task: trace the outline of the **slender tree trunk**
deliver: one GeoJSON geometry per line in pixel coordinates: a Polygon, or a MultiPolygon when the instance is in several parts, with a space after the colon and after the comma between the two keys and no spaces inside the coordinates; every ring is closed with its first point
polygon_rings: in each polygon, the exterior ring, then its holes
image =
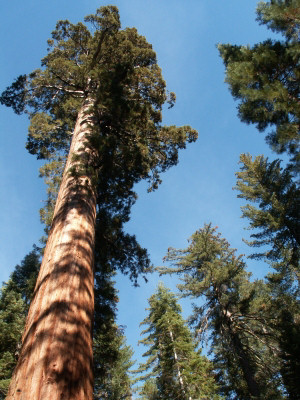
{"type": "Polygon", "coordinates": [[[87,136],[91,130],[92,117],[89,113],[89,104],[88,100],[79,112],[73,135],[72,142],[54,213],[54,217],[33,298],[28,315],[23,336],[21,353],[13,376],[7,400],[91,400],[93,396],[92,336],[94,304],[94,282],[93,261],[96,208],[96,194],[92,186],[91,176],[83,176],[76,178],[70,174],[70,169],[78,164],[78,156],[82,159],[93,156],[92,151],[85,145],[87,136]]]}
{"type": "MultiPolygon", "coordinates": [[[[177,370],[177,374],[181,389],[185,397],[186,394],[186,390],[185,392],[184,384],[180,369],[178,362],[178,356],[176,351],[175,346],[173,346],[173,350],[175,362],[177,370]]],[[[171,330],[169,330],[170,338],[171,338],[171,342],[174,343],[174,341],[173,334],[171,330]]],[[[191,397],[189,397],[189,400],[191,400],[191,397]]]]}

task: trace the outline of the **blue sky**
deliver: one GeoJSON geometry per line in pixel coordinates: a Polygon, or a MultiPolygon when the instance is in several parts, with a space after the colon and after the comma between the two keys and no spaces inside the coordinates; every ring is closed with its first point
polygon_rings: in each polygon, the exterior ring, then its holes
{"type": "MultiPolygon", "coordinates": [[[[266,154],[272,157],[262,135],[252,126],[246,126],[239,121],[236,114],[236,104],[232,98],[224,81],[224,68],[216,47],[217,43],[252,44],[270,37],[271,33],[255,21],[256,0],[223,0],[118,0],[113,3],[119,7],[123,27],[133,26],[152,43],[169,90],[176,92],[177,100],[175,107],[164,114],[164,124],[190,125],[199,131],[199,140],[180,153],[179,164],[171,169],[162,176],[163,183],[157,191],[149,194],[145,183],[138,184],[137,189],[139,197],[133,208],[131,221],[127,225],[127,231],[136,235],[140,244],[148,249],[153,265],[160,265],[168,247],[185,248],[189,237],[206,222],[212,222],[239,253],[249,254],[249,250],[241,240],[249,234],[244,229],[248,222],[240,218],[242,201],[236,198],[236,192],[231,189],[235,184],[235,173],[238,169],[239,154],[248,152],[253,155],[266,154]]],[[[0,236],[0,282],[7,280],[13,268],[31,249],[33,244],[37,243],[43,232],[38,211],[46,197],[44,184],[38,176],[38,168],[42,164],[26,152],[25,145],[28,123],[26,117],[14,115],[11,110],[0,107],[0,219],[1,223],[0,236]]],[[[77,22],[107,2],[88,0],[27,0],[21,1],[11,0],[2,4],[0,32],[1,41],[0,90],[4,90],[18,75],[30,72],[39,67],[41,58],[46,54],[47,40],[57,20],[68,19],[72,22],[77,22]]],[[[142,349],[136,347],[140,332],[139,324],[145,316],[146,301],[154,291],[160,278],[154,274],[146,286],[142,281],[140,288],[133,288],[126,277],[118,277],[117,281],[120,292],[119,322],[125,326],[129,344],[135,348],[138,360],[142,349]]],[[[249,269],[255,277],[263,277],[268,269],[263,263],[249,262],[249,269]]],[[[176,278],[164,278],[165,284],[175,290],[176,278]]],[[[187,303],[183,303],[188,314],[187,303]]]]}

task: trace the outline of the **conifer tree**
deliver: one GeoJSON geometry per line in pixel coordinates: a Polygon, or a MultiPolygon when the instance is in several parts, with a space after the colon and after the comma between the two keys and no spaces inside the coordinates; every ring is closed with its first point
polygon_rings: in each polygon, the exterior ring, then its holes
{"type": "Polygon", "coordinates": [[[281,372],[286,387],[291,398],[298,398],[295,394],[300,392],[299,380],[300,366],[299,350],[300,346],[299,336],[300,328],[299,319],[300,315],[299,300],[300,267],[299,263],[300,251],[300,220],[299,216],[300,196],[299,185],[294,180],[289,168],[281,168],[279,159],[268,163],[268,159],[262,156],[256,157],[253,161],[251,155],[241,155],[241,169],[237,174],[237,183],[236,188],[239,192],[238,196],[250,202],[242,207],[243,217],[248,218],[250,222],[249,228],[256,231],[250,235],[254,240],[246,243],[255,248],[261,249],[264,251],[252,253],[251,258],[268,260],[273,269],[267,277],[273,301],[268,311],[273,317],[275,330],[276,330],[280,348],[280,356],[282,360],[281,372]]]}
{"type": "Polygon", "coordinates": [[[12,373],[17,361],[19,348],[21,341],[22,332],[24,327],[26,312],[25,313],[26,305],[19,292],[15,289],[11,279],[1,288],[0,295],[0,399],[4,400],[6,396],[12,373]]]}
{"type": "Polygon", "coordinates": [[[300,45],[299,41],[300,35],[300,9],[298,0],[273,0],[268,2],[260,2],[257,9],[258,22],[265,25],[273,31],[283,36],[282,40],[274,39],[269,39],[252,47],[227,44],[219,45],[219,50],[226,68],[226,81],[229,85],[233,97],[239,101],[238,110],[238,115],[243,122],[255,124],[259,131],[264,131],[271,127],[275,130],[267,130],[267,141],[277,153],[287,152],[290,156],[294,169],[299,170],[299,136],[300,116],[299,93],[300,74],[299,69],[300,45]]]}
{"type": "Polygon", "coordinates": [[[32,251],[24,257],[20,264],[16,266],[8,281],[4,283],[1,289],[0,302],[0,400],[4,399],[7,393],[13,370],[18,360],[21,344],[21,339],[26,317],[33,292],[40,265],[40,250],[35,245],[32,251]]]}
{"type": "Polygon", "coordinates": [[[279,341],[282,364],[281,373],[290,398],[297,398],[300,391],[298,376],[300,372],[299,343],[299,224],[299,183],[296,179],[299,169],[299,136],[300,116],[299,97],[300,77],[299,68],[300,46],[300,9],[298,0],[274,0],[267,2],[260,2],[257,9],[257,20],[277,34],[282,35],[282,39],[267,40],[250,47],[226,44],[218,46],[226,68],[226,80],[234,97],[239,101],[238,109],[240,118],[243,122],[255,124],[260,131],[267,131],[267,141],[277,153],[287,152],[291,160],[285,169],[281,168],[279,159],[272,162],[261,156],[252,161],[251,156],[241,155],[242,168],[238,174],[237,188],[240,192],[239,196],[252,203],[243,207],[243,216],[250,220],[250,228],[255,230],[251,235],[254,240],[247,244],[261,249],[250,257],[269,261],[275,272],[268,274],[268,283],[273,299],[273,306],[269,310],[277,322],[274,327],[279,341]],[[267,128],[274,128],[270,132],[267,128]]]}
{"type": "Polygon", "coordinates": [[[157,381],[153,378],[149,378],[151,379],[147,379],[144,384],[140,389],[140,399],[143,400],[157,400],[159,397],[158,390],[156,382],[157,381]]]}
{"type": "Polygon", "coordinates": [[[1,103],[12,107],[17,114],[28,112],[30,123],[27,149],[39,158],[54,160],[68,156],[66,162],[42,264],[31,304],[23,337],[21,354],[11,384],[8,399],[20,397],[25,400],[30,398],[57,399],[92,399],[93,389],[92,340],[94,299],[93,288],[94,275],[93,268],[97,207],[110,209],[110,201],[113,197],[113,208],[118,209],[122,204],[128,212],[135,198],[132,186],[141,179],[148,179],[152,190],[160,183],[160,173],[177,163],[178,149],[184,148],[187,141],[195,141],[197,133],[189,127],[166,127],[161,125],[161,109],[166,100],[172,107],[175,99],[174,94],[167,95],[165,84],[152,47],[134,28],[121,30],[118,10],[115,6],[101,7],[95,14],[85,17],[85,22],[90,25],[90,29],[82,23],[73,24],[68,21],[59,21],[48,42],[49,51],[42,61],[42,68],[21,76],[3,92],[0,99],[1,103]]]}
{"type": "Polygon", "coordinates": [[[299,269],[300,249],[300,217],[299,213],[300,201],[300,193],[298,185],[294,182],[292,174],[288,168],[283,169],[279,160],[269,162],[267,157],[259,156],[254,159],[248,154],[242,154],[240,158],[241,170],[236,173],[237,179],[237,184],[235,189],[239,191],[238,197],[242,198],[251,203],[242,207],[242,217],[247,218],[250,223],[249,229],[256,231],[250,235],[254,240],[246,243],[255,248],[259,248],[263,247],[264,251],[260,253],[256,252],[250,257],[257,259],[265,259],[277,265],[278,272],[286,282],[287,285],[292,286],[294,282],[299,285],[300,273],[299,269]]]}
{"type": "Polygon", "coordinates": [[[28,312],[29,306],[33,295],[36,282],[40,267],[41,261],[41,249],[35,245],[33,245],[33,250],[28,253],[21,262],[20,264],[16,265],[10,277],[10,284],[13,289],[20,293],[23,300],[26,306],[26,313],[28,312]]]}
{"type": "Polygon", "coordinates": [[[203,339],[204,332],[209,332],[213,350],[215,354],[215,361],[220,377],[223,393],[231,398],[240,399],[281,399],[279,374],[278,347],[272,327],[272,319],[263,311],[271,300],[266,286],[261,281],[249,282],[250,274],[246,272],[244,263],[241,256],[235,256],[235,250],[230,248],[229,243],[218,234],[216,229],[209,224],[192,234],[188,248],[181,250],[169,248],[165,259],[171,262],[172,267],[159,267],[159,273],[176,273],[182,275],[183,284],[177,285],[184,297],[189,296],[199,301],[194,306],[194,311],[189,321],[195,325],[197,334],[203,339]]]}
{"type": "Polygon", "coordinates": [[[204,399],[208,398],[213,399],[218,399],[217,388],[212,375],[210,362],[197,351],[190,332],[188,328],[185,324],[181,315],[181,309],[174,294],[160,283],[155,294],[150,297],[149,302],[149,314],[141,324],[149,326],[141,333],[149,335],[144,339],[140,341],[149,347],[148,351],[143,355],[148,358],[146,363],[140,365],[139,372],[143,372],[150,371],[138,379],[147,381],[142,389],[142,394],[154,399],[204,399]]]}
{"type": "Polygon", "coordinates": [[[130,369],[134,362],[132,361],[133,351],[131,347],[126,345],[125,338],[121,328],[114,325],[109,328],[105,326],[104,333],[99,330],[95,333],[94,344],[95,381],[94,396],[95,400],[109,399],[113,400],[130,399],[132,394],[132,380],[130,376],[130,369]]]}
{"type": "Polygon", "coordinates": [[[117,326],[116,322],[117,304],[119,300],[115,289],[113,279],[114,273],[109,268],[107,264],[108,270],[103,269],[96,271],[95,288],[95,309],[94,332],[93,348],[95,380],[94,395],[95,400],[109,399],[116,400],[130,398],[132,390],[132,381],[130,377],[130,369],[133,364],[132,358],[133,354],[131,347],[126,345],[126,341],[122,327],[117,326]]]}

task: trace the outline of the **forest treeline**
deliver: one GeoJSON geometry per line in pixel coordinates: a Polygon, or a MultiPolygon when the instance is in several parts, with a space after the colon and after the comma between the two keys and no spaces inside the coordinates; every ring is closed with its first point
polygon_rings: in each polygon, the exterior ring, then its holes
{"type": "Polygon", "coordinates": [[[135,237],[124,232],[123,227],[130,217],[130,210],[136,199],[133,185],[145,178],[149,183],[149,190],[157,189],[161,181],[160,174],[178,163],[178,151],[197,139],[197,132],[189,126],[162,126],[162,106],[175,104],[175,94],[168,92],[151,45],[133,28],[121,29],[118,9],[113,6],[101,7],[95,14],[87,16],[84,23],[73,24],[68,21],[59,21],[48,43],[48,54],[42,59],[42,68],[17,78],[1,95],[0,102],[19,114],[26,113],[30,121],[27,149],[45,162],[39,171],[48,187],[45,207],[41,211],[41,219],[45,226],[45,238],[15,268],[8,281],[3,284],[0,295],[0,399],[75,399],[212,400],[230,399],[241,400],[300,400],[300,308],[299,299],[300,215],[299,166],[300,86],[300,5],[298,0],[274,0],[257,4],[257,21],[276,33],[275,39],[268,39],[251,47],[219,43],[218,50],[225,66],[227,84],[238,105],[238,116],[242,122],[253,124],[266,136],[266,140],[276,156],[271,160],[263,155],[241,154],[235,189],[238,197],[245,200],[241,215],[248,221],[251,238],[247,243],[253,250],[250,258],[269,264],[270,272],[264,279],[252,279],[246,262],[210,222],[193,233],[185,249],[168,248],[164,266],[155,269],[160,275],[175,274],[180,277],[177,296],[161,283],[150,299],[141,342],[145,345],[144,361],[133,371],[133,349],[127,345],[123,327],[117,325],[118,294],[113,280],[119,270],[137,284],[137,277],[153,272],[147,251],[140,246],[135,237]],[[193,312],[186,322],[181,315],[180,296],[191,300],[193,312]],[[203,345],[208,349],[208,357],[200,352],[203,345]]]}

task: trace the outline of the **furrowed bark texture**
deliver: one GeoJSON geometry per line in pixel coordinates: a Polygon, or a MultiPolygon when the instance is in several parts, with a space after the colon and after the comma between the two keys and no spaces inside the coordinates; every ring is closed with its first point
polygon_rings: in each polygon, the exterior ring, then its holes
{"type": "Polygon", "coordinates": [[[96,196],[90,177],[86,176],[75,178],[69,172],[76,162],[73,155],[85,156],[92,151],[85,147],[86,138],[90,131],[88,103],[79,112],[73,135],[72,142],[54,213],[54,217],[29,313],[27,319],[22,341],[22,348],[6,400],[89,400],[93,398],[92,335],[94,304],[94,287],[93,257],[96,210],[96,196]]]}

